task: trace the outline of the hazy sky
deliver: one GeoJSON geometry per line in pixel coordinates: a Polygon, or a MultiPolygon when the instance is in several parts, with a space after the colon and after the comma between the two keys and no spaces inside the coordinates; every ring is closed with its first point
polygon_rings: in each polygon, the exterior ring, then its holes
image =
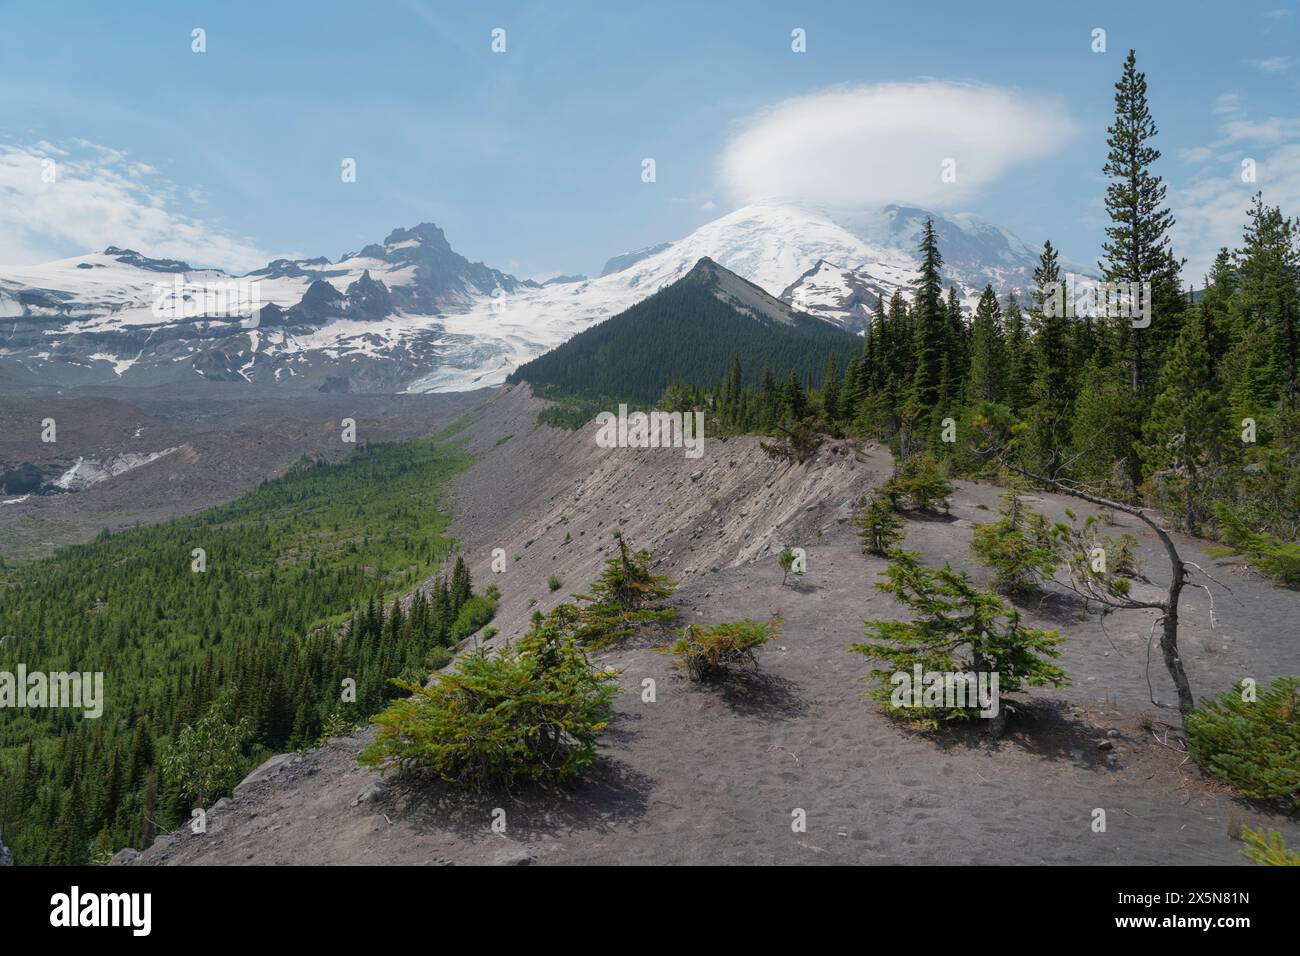
{"type": "Polygon", "coordinates": [[[1178,251],[1199,271],[1219,244],[1235,242],[1253,189],[1300,214],[1300,12],[1294,0],[1222,3],[623,3],[262,2],[97,4],[0,1],[0,262],[34,262],[115,244],[245,269],[279,255],[337,256],[423,219],[441,224],[458,252],[523,276],[596,271],[611,254],[677,237],[756,196],[777,195],[849,207],[896,200],[981,215],[1036,245],[1048,237],[1076,262],[1095,262],[1101,238],[1105,132],[1124,56],[1131,45],[1148,75],[1170,201],[1181,222],[1178,251]],[[956,159],[957,182],[942,183],[940,163],[956,159]],[[340,181],[345,158],[356,160],[356,183],[340,181]],[[1242,183],[1241,162],[1256,162],[1257,183],[1242,183]],[[1106,30],[1106,53],[1092,52],[1094,28],[1106,30]],[[206,53],[192,52],[193,29],[206,31],[206,53]],[[806,30],[806,53],[791,50],[795,28],[806,30]],[[493,29],[505,29],[505,53],[492,52],[493,29]],[[656,182],[641,181],[645,158],[655,159],[656,182]],[[44,160],[55,162],[56,182],[43,181],[44,160]]]}

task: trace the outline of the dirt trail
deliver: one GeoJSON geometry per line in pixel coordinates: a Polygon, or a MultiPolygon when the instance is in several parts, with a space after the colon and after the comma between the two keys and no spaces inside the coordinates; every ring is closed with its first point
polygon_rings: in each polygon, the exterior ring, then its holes
{"type": "MultiPolygon", "coordinates": [[[[1026,610],[1032,624],[1058,628],[1069,638],[1062,660],[1073,685],[1039,694],[1033,712],[995,742],[976,732],[937,738],[902,727],[862,697],[868,661],[846,649],[862,637],[864,618],[901,616],[901,609],[872,585],[885,562],[861,555],[847,521],[853,500],[892,470],[887,450],[868,446],[859,461],[839,445],[800,467],[764,457],[754,439],[710,440],[698,461],[677,450],[600,449],[591,428],[569,433],[535,425],[539,402],[519,388],[501,393],[476,413],[462,437],[481,458],[456,485],[457,532],[477,583],[495,582],[504,594],[496,624],[503,640],[521,632],[534,605],[544,610],[590,584],[610,550],[613,527],[658,556],[656,569],[682,582],[674,601],[687,618],[708,622],[783,614],[786,635],[762,653],[760,671],[718,689],[693,686],[650,642],[634,641],[602,657],[623,671],[617,713],[597,774],[569,791],[474,795],[384,780],[354,763],[365,732],[285,761],[210,810],[207,834],[180,831],[140,856],[138,863],[1044,863],[1242,863],[1230,833],[1244,823],[1280,828],[1293,846],[1300,841],[1297,824],[1239,801],[1146,729],[1177,718],[1148,700],[1145,661],[1149,614],[1115,615],[1104,631],[1064,600],[1026,610]],[[784,544],[807,549],[808,572],[786,587],[774,556],[784,544]],[[492,549],[505,549],[507,570],[492,574],[492,549]],[[1106,810],[1106,833],[1091,830],[1095,808],[1106,810]],[[505,810],[505,834],[490,828],[496,807],[505,810]],[[806,813],[806,832],[792,831],[792,814],[806,813]],[[640,694],[646,678],[655,680],[655,702],[640,694]],[[558,592],[547,589],[550,574],[563,580],[558,592]]],[[[1210,631],[1204,591],[1185,591],[1183,651],[1197,695],[1219,693],[1239,678],[1300,673],[1300,647],[1294,635],[1295,592],[1275,588],[1243,568],[1222,566],[1215,572],[1237,595],[1215,594],[1220,629],[1210,631]]],[[[968,566],[971,525],[989,519],[999,489],[959,482],[949,519],[907,522],[907,547],[921,551],[926,562],[968,566]]],[[[1132,531],[1154,581],[1162,579],[1158,546],[1136,520],[1109,532],[1132,531]]],[[[1175,699],[1156,653],[1149,675],[1159,701],[1175,699]]],[[[1078,503],[1042,495],[1034,506],[1055,516],[1078,503]]],[[[1211,565],[1197,543],[1186,541],[1192,560],[1211,565]]]]}

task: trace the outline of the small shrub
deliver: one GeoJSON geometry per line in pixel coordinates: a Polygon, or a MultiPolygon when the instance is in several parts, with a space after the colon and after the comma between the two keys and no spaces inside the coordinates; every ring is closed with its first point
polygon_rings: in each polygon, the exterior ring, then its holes
{"type": "Polygon", "coordinates": [[[1105,522],[1100,514],[1090,515],[1081,522],[1074,510],[1066,509],[1065,514],[1070,523],[1056,522],[1051,531],[1060,565],[1068,572],[1069,583],[1065,585],[1086,599],[1098,601],[1103,617],[1131,600],[1131,578],[1137,577],[1142,569],[1136,555],[1137,538],[1130,534],[1122,534],[1118,540],[1098,533],[1099,526],[1105,522]]]}
{"type": "MultiPolygon", "coordinates": [[[[356,721],[336,711],[328,716],[323,723],[320,735],[316,743],[317,747],[325,746],[331,738],[349,736],[356,728],[356,721]]],[[[445,653],[445,649],[437,648],[445,653]]]]}
{"type": "Polygon", "coordinates": [[[1044,517],[1028,508],[1017,490],[1013,486],[1001,495],[1000,519],[992,523],[977,525],[973,533],[970,546],[976,557],[994,571],[993,590],[1008,596],[1021,597],[1037,593],[1042,580],[1050,578],[1054,572],[1058,557],[1052,530],[1044,517]]]}
{"type": "Polygon", "coordinates": [[[863,553],[867,553],[884,556],[901,542],[904,536],[903,523],[884,494],[877,494],[868,501],[867,497],[860,498],[850,523],[857,529],[863,553]]]}
{"type": "Polygon", "coordinates": [[[1278,801],[1292,811],[1300,808],[1300,677],[1284,677],[1276,680],[1269,689],[1257,690],[1255,702],[1243,699],[1244,689],[1242,684],[1214,700],[1205,701],[1202,706],[1188,715],[1185,723],[1189,747],[1194,758],[1210,772],[1226,781],[1245,796],[1278,801]]]}
{"type": "Polygon", "coordinates": [[[786,437],[775,441],[759,441],[760,449],[771,458],[801,465],[813,457],[824,442],[827,436],[820,432],[811,417],[776,425],[776,429],[786,437]]]}
{"type": "Polygon", "coordinates": [[[428,688],[409,682],[396,682],[413,696],[395,701],[374,719],[376,738],[358,758],[365,765],[412,770],[433,775],[454,784],[480,788],[538,781],[562,782],[577,776],[596,759],[597,742],[612,716],[611,704],[617,693],[616,672],[594,669],[568,629],[573,616],[553,612],[547,618],[535,614],[532,627],[514,648],[509,645],[461,657],[452,671],[435,675],[428,688]]]}
{"type": "Polygon", "coordinates": [[[591,588],[592,595],[580,595],[578,599],[588,602],[580,609],[576,633],[580,643],[595,647],[605,646],[630,635],[642,627],[676,619],[677,611],[658,603],[671,595],[676,584],[665,577],[652,574],[649,569],[650,555],[647,551],[631,551],[620,531],[614,532],[619,553],[606,561],[605,568],[591,588]]]}
{"type": "Polygon", "coordinates": [[[884,483],[882,490],[896,510],[934,511],[938,504],[947,512],[953,487],[948,480],[941,463],[930,453],[924,452],[913,456],[904,461],[898,472],[884,483]]]}
{"type": "Polygon", "coordinates": [[[454,654],[445,647],[435,646],[427,654],[424,662],[426,670],[430,672],[440,670],[445,667],[454,659],[454,654]]]}
{"type": "Polygon", "coordinates": [[[497,602],[484,595],[471,596],[461,607],[450,629],[450,637],[453,642],[458,642],[477,632],[494,617],[497,602]]]}
{"type": "Polygon", "coordinates": [[[746,664],[757,667],[756,651],[769,641],[780,638],[782,618],[775,615],[771,620],[764,622],[747,619],[706,628],[696,624],[688,624],[682,635],[671,647],[671,652],[683,659],[690,678],[699,681],[714,681],[723,678],[730,666],[746,664]]]}
{"type": "Polygon", "coordinates": [[[1230,547],[1245,554],[1252,563],[1265,575],[1288,584],[1300,584],[1300,544],[1285,541],[1271,534],[1252,531],[1241,518],[1221,504],[1216,510],[1223,541],[1230,547]]]}
{"type": "Polygon", "coordinates": [[[783,573],[782,586],[786,586],[788,575],[794,566],[795,558],[795,552],[786,546],[778,555],[778,561],[783,573]]]}
{"type": "Polygon", "coordinates": [[[1106,551],[1110,555],[1109,568],[1111,572],[1122,577],[1134,578],[1140,576],[1142,572],[1142,567],[1136,553],[1138,539],[1130,533],[1124,532],[1117,541],[1108,537],[1104,538],[1104,546],[1108,546],[1106,551]]]}
{"type": "Polygon", "coordinates": [[[254,728],[249,718],[245,717],[233,724],[228,721],[220,705],[214,704],[205,714],[192,724],[183,728],[166,753],[163,762],[164,772],[186,799],[206,807],[216,797],[228,791],[238,783],[245,770],[244,748],[253,735],[254,728]]]}
{"type": "MultiPolygon", "coordinates": [[[[918,666],[923,673],[997,674],[999,699],[1025,686],[1067,685],[1066,673],[1049,661],[1060,656],[1057,647],[1063,640],[1056,632],[1024,627],[1019,612],[1006,606],[996,595],[977,589],[968,575],[945,564],[940,570],[923,566],[915,552],[896,552],[878,587],[914,611],[912,620],[870,620],[864,623],[871,640],[852,645],[850,649],[887,665],[870,672],[877,685],[869,694],[883,704],[894,704],[896,673],[913,674],[918,666]]],[[[927,705],[922,710],[890,707],[891,712],[932,728],[944,721],[971,719],[979,715],[978,707],[927,705]]],[[[998,727],[1007,707],[1004,701],[999,706],[998,727]]]]}
{"type": "Polygon", "coordinates": [[[562,585],[561,579],[555,575],[550,575],[548,578],[548,589],[552,592],[558,591],[562,585]]]}
{"type": "Polygon", "coordinates": [[[1261,865],[1276,866],[1300,866],[1300,852],[1289,850],[1281,833],[1273,830],[1254,830],[1244,825],[1241,830],[1241,838],[1248,845],[1242,850],[1242,855],[1253,862],[1261,865]]]}

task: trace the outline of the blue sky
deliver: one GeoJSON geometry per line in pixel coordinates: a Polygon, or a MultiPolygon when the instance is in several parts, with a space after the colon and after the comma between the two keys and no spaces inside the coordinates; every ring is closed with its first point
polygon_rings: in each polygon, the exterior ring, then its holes
{"type": "MultiPolygon", "coordinates": [[[[743,203],[754,183],[722,162],[738,150],[774,148],[794,191],[841,176],[845,201],[892,198],[981,215],[1036,245],[1049,237],[1074,261],[1093,263],[1101,242],[1104,142],[1115,82],[1130,45],[1147,73],[1171,201],[1184,226],[1182,254],[1199,264],[1219,243],[1232,241],[1253,188],[1300,214],[1300,10],[1294,0],[1227,3],[621,3],[551,2],[530,4],[399,2],[56,4],[7,0],[0,13],[0,261],[33,261],[132,240],[150,252],[235,264],[281,254],[337,256],[419,220],[438,222],[458,252],[521,275],[596,271],[611,254],[677,237],[743,203]],[[925,166],[943,130],[914,129],[946,114],[910,104],[963,87],[978,91],[971,114],[989,129],[984,143],[961,142],[982,175],[959,190],[920,197],[907,175],[873,160],[925,166]],[[884,97],[897,108],[871,135],[836,145],[837,110],[858,107],[823,97],[833,87],[884,97]],[[786,114],[825,107],[823,139],[801,152],[781,152],[787,129],[769,111],[801,96],[786,114]],[[62,163],[60,185],[32,187],[26,176],[42,155],[62,163]],[[1033,129],[1010,127],[1002,105],[1023,103],[1033,129]],[[1241,159],[1258,161],[1258,184],[1240,182],[1241,159]],[[348,156],[357,162],[357,182],[342,183],[339,163],[348,156]],[[807,53],[791,52],[791,29],[806,29],[807,53]],[[1091,31],[1106,29],[1107,53],[1091,52],[1091,31]],[[193,28],[206,30],[207,53],[191,52],[193,28]],[[656,183],[640,180],[644,157],[656,159],[656,183]],[[489,49],[495,27],[506,29],[506,53],[489,49]],[[900,85],[918,100],[890,100],[900,85]],[[839,157],[830,171],[817,167],[831,153],[839,157]],[[761,136],[742,138],[767,116],[761,136]]],[[[773,169],[759,152],[748,156],[750,169],[773,169]]]]}

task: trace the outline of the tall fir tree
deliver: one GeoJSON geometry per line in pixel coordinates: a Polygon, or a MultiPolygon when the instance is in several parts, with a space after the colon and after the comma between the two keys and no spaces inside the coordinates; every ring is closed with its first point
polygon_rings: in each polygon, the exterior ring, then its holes
{"type": "Polygon", "coordinates": [[[835,422],[838,415],[841,385],[838,364],[832,355],[827,360],[824,372],[821,392],[824,422],[829,430],[833,433],[837,431],[835,422]]]}
{"type": "Polygon", "coordinates": [[[1135,322],[1119,316],[1114,323],[1120,353],[1128,365],[1133,391],[1140,394],[1151,386],[1163,349],[1177,337],[1183,301],[1179,276],[1181,264],[1171,251],[1169,234],[1175,221],[1165,205],[1166,187],[1151,168],[1162,154],[1151,143],[1158,131],[1148,105],[1146,75],[1137,70],[1135,52],[1130,50],[1116,88],[1114,121],[1108,130],[1108,157],[1102,171],[1109,179],[1104,203],[1112,223],[1106,228],[1107,241],[1103,243],[1104,258],[1098,263],[1105,281],[1119,283],[1141,283],[1150,299],[1152,314],[1150,328],[1135,327],[1135,322]]]}
{"type": "Polygon", "coordinates": [[[1029,353],[1029,337],[1023,311],[1014,292],[1009,295],[1003,315],[1004,338],[1006,343],[1006,374],[1005,401],[1013,410],[1020,411],[1028,407],[1032,402],[1031,388],[1033,376],[1033,368],[1029,353]]]}
{"type": "Polygon", "coordinates": [[[1005,384],[1006,358],[1001,322],[1002,316],[997,297],[990,285],[986,285],[977,306],[972,324],[970,355],[970,369],[966,389],[966,400],[972,403],[1001,400],[1005,384]]]}
{"type": "Polygon", "coordinates": [[[969,369],[969,334],[956,288],[949,286],[945,306],[947,321],[946,337],[948,346],[946,355],[947,363],[948,384],[943,396],[945,405],[950,406],[962,401],[965,380],[969,369]]]}
{"type": "Polygon", "coordinates": [[[1213,310],[1202,307],[1192,311],[1161,372],[1156,395],[1144,425],[1143,460],[1149,474],[1146,486],[1158,505],[1177,518],[1184,532],[1199,533],[1204,522],[1213,517],[1213,498],[1223,498],[1228,481],[1227,466],[1234,438],[1225,392],[1212,348],[1218,339],[1213,310]]]}
{"type": "Polygon", "coordinates": [[[905,419],[913,433],[919,433],[928,442],[938,437],[934,426],[942,416],[945,398],[943,394],[944,372],[949,357],[949,314],[942,297],[941,280],[942,259],[932,219],[926,219],[920,243],[921,265],[913,305],[913,347],[915,366],[907,402],[908,408],[905,419]]]}
{"type": "Polygon", "coordinates": [[[1258,417],[1278,401],[1286,410],[1295,411],[1300,403],[1300,226],[1283,216],[1279,207],[1266,205],[1261,194],[1255,194],[1237,263],[1240,282],[1240,296],[1237,306],[1237,324],[1240,337],[1251,343],[1255,368],[1249,385],[1253,400],[1265,407],[1254,409],[1258,417]]]}
{"type": "Polygon", "coordinates": [[[1069,452],[1073,393],[1071,379],[1071,333],[1065,309],[1061,307],[1059,286],[1061,278],[1058,253],[1048,240],[1044,245],[1034,276],[1037,289],[1031,320],[1033,335],[1031,352],[1033,368],[1030,453],[1035,471],[1054,477],[1060,477],[1069,452]]]}

